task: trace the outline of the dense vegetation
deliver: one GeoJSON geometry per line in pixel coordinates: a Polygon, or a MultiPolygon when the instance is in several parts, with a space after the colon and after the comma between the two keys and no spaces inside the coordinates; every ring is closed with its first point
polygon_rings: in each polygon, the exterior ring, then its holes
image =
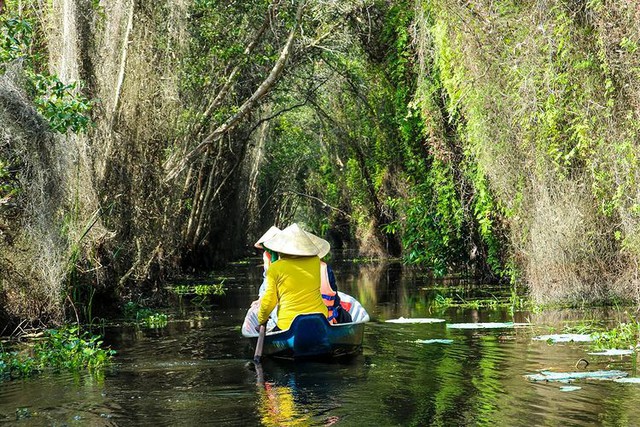
{"type": "Polygon", "coordinates": [[[19,351],[7,351],[0,345],[0,380],[27,377],[39,372],[47,370],[59,371],[63,370],[76,371],[86,369],[97,374],[110,363],[115,351],[103,348],[101,338],[98,336],[80,332],[77,327],[71,327],[58,330],[46,330],[41,338],[30,346],[23,348],[19,351]]]}
{"type": "Polygon", "coordinates": [[[638,10],[631,2],[592,0],[471,1],[463,4],[451,0],[351,1],[245,1],[203,0],[105,4],[88,1],[43,7],[40,2],[7,2],[0,18],[0,124],[0,304],[5,318],[60,320],[70,315],[91,319],[99,302],[113,304],[161,297],[164,281],[183,272],[200,271],[246,253],[247,244],[270,225],[301,221],[328,237],[335,247],[350,247],[367,256],[399,256],[438,275],[459,274],[526,285],[538,301],[603,301],[614,297],[640,299],[637,264],[640,251],[637,148],[639,103],[638,10]]]}

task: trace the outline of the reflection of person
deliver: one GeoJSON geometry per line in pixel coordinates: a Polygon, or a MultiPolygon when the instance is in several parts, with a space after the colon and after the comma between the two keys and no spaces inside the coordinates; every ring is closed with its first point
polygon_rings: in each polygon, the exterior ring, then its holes
{"type": "Polygon", "coordinates": [[[263,425],[268,426],[281,426],[285,425],[294,426],[298,425],[301,426],[308,425],[310,418],[309,413],[303,413],[297,406],[294,397],[293,391],[290,387],[277,385],[267,382],[264,386],[263,392],[260,396],[260,403],[259,408],[263,425]]]}
{"type": "Polygon", "coordinates": [[[260,301],[258,312],[258,325],[266,324],[273,309],[277,306],[277,327],[282,330],[289,328],[295,316],[299,314],[316,313],[329,314],[320,293],[320,260],[318,256],[320,250],[308,234],[296,224],[292,224],[270,239],[264,241],[263,246],[267,249],[278,253],[279,261],[270,265],[266,273],[267,284],[265,292],[260,301]]]}
{"type": "MultiPolygon", "coordinates": [[[[332,323],[348,323],[352,322],[352,318],[349,312],[342,307],[340,298],[338,294],[338,290],[334,273],[331,267],[326,262],[321,261],[320,265],[321,271],[320,275],[321,279],[321,285],[320,289],[323,301],[327,307],[328,312],[328,320],[332,323]]],[[[308,236],[320,250],[318,255],[320,259],[324,258],[329,252],[330,246],[326,240],[307,232],[308,236]]]]}

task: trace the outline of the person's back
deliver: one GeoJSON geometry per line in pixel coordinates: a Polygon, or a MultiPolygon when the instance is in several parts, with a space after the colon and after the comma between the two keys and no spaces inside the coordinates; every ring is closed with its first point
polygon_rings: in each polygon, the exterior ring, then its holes
{"type": "Polygon", "coordinates": [[[278,305],[278,328],[284,330],[289,328],[295,316],[299,314],[314,313],[321,313],[327,316],[327,310],[320,293],[320,259],[316,256],[292,257],[284,255],[279,261],[271,265],[266,274],[268,284],[258,312],[258,323],[264,323],[275,306],[278,305]]]}

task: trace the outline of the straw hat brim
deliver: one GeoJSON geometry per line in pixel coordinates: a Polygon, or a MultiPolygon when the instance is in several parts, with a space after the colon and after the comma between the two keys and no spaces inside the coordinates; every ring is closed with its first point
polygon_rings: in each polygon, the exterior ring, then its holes
{"type": "MultiPolygon", "coordinates": [[[[263,242],[264,247],[283,254],[299,256],[317,256],[322,253],[323,248],[319,247],[320,242],[314,239],[304,230],[294,223],[280,232],[270,239],[263,242]]],[[[324,240],[315,236],[317,239],[324,240]]]]}
{"type": "Polygon", "coordinates": [[[264,249],[263,244],[265,241],[270,239],[280,232],[282,231],[279,228],[275,226],[271,226],[256,242],[253,246],[259,249],[264,249]]]}
{"type": "Polygon", "coordinates": [[[320,238],[320,237],[315,235],[312,233],[305,231],[307,235],[314,243],[318,249],[319,250],[318,257],[321,258],[325,257],[329,252],[330,250],[330,243],[324,239],[320,238]]]}

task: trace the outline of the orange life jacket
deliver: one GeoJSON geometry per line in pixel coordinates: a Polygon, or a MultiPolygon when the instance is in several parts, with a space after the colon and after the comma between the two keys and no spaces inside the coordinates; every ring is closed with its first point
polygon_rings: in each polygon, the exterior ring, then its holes
{"type": "Polygon", "coordinates": [[[328,321],[333,324],[337,324],[337,310],[334,306],[337,292],[334,291],[331,287],[328,272],[328,267],[326,263],[321,261],[320,265],[321,287],[321,292],[323,301],[327,307],[328,311],[328,321]]]}

